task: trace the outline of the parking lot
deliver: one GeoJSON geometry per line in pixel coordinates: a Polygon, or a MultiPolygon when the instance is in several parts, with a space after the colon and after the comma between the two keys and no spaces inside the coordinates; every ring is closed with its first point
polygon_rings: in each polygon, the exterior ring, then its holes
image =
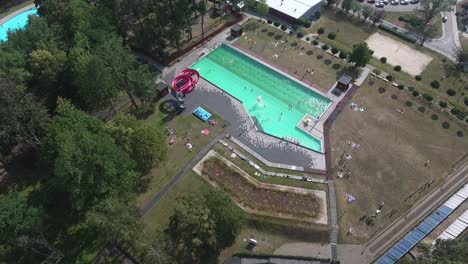
{"type": "Polygon", "coordinates": [[[380,7],[376,5],[382,1],[378,0],[363,0],[365,1],[360,0],[362,4],[363,5],[367,5],[372,7],[378,10],[383,10],[391,12],[397,12],[414,11],[414,10],[419,8],[419,0],[418,3],[410,3],[408,0],[407,4],[403,4],[402,5],[400,1],[394,1],[396,2],[392,4],[393,0],[387,0],[383,1],[384,5],[380,7]]]}

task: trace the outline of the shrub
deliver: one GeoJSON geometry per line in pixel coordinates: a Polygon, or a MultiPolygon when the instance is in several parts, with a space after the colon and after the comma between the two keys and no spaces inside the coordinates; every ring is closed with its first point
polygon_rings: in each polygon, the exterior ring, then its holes
{"type": "Polygon", "coordinates": [[[465,118],[467,114],[467,113],[457,108],[453,108],[452,110],[451,108],[451,113],[455,116],[461,120],[465,119],[465,118]]]}
{"type": "Polygon", "coordinates": [[[324,27],[323,29],[322,27],[318,29],[317,32],[319,34],[323,34],[325,32],[324,27]]]}
{"type": "Polygon", "coordinates": [[[297,22],[298,24],[303,26],[305,24],[305,20],[304,19],[301,19],[297,20],[297,22]]]}
{"type": "Polygon", "coordinates": [[[316,40],[314,40],[312,41],[313,45],[317,45],[320,43],[316,40]]]}
{"type": "Polygon", "coordinates": [[[456,95],[456,91],[452,89],[448,89],[447,92],[447,93],[449,96],[453,96],[456,95]]]}
{"type": "Polygon", "coordinates": [[[392,77],[394,76],[388,75],[387,74],[386,79],[389,81],[393,81],[394,78],[392,77]]]}
{"type": "Polygon", "coordinates": [[[281,28],[282,30],[286,30],[287,28],[287,26],[283,24],[282,23],[281,28]]]}
{"type": "Polygon", "coordinates": [[[430,102],[433,101],[433,97],[432,96],[428,94],[424,94],[423,97],[426,101],[430,102]]]}
{"type": "Polygon", "coordinates": [[[328,34],[328,38],[332,40],[336,39],[336,33],[332,32],[328,34]]]}
{"type": "Polygon", "coordinates": [[[310,28],[311,26],[311,22],[309,21],[305,21],[305,23],[303,24],[305,28],[310,28]]]}
{"type": "Polygon", "coordinates": [[[435,80],[434,80],[429,84],[433,87],[431,88],[435,88],[436,89],[440,87],[440,85],[439,81],[435,80]]]}
{"type": "Polygon", "coordinates": [[[374,69],[373,72],[374,73],[377,75],[380,75],[381,73],[382,72],[378,69],[374,69]]]}
{"type": "Polygon", "coordinates": [[[447,103],[443,101],[440,101],[439,104],[440,107],[445,108],[447,107],[447,103]]]}
{"type": "Polygon", "coordinates": [[[416,75],[415,78],[417,81],[421,81],[422,79],[421,75],[416,75]]]}
{"type": "Polygon", "coordinates": [[[404,18],[401,16],[399,16],[398,19],[400,21],[404,21],[404,18]]]}
{"type": "Polygon", "coordinates": [[[332,54],[337,54],[339,51],[337,48],[333,47],[331,49],[332,54]]]}
{"type": "Polygon", "coordinates": [[[464,104],[468,106],[468,97],[465,97],[464,100],[464,104]]]}
{"type": "Polygon", "coordinates": [[[419,96],[419,92],[418,91],[414,91],[413,90],[412,95],[415,97],[419,96]]]}
{"type": "Polygon", "coordinates": [[[374,53],[374,50],[370,49],[369,48],[370,54],[371,55],[375,54],[374,53]]]}
{"type": "Polygon", "coordinates": [[[267,23],[270,24],[274,23],[273,22],[272,19],[267,19],[267,23]]]}
{"type": "Polygon", "coordinates": [[[310,37],[306,37],[306,39],[305,37],[306,41],[310,41],[310,37]]]}
{"type": "Polygon", "coordinates": [[[399,84],[398,87],[401,91],[402,90],[404,89],[404,85],[403,84],[399,84]]]}
{"type": "Polygon", "coordinates": [[[340,51],[339,58],[343,59],[347,58],[347,53],[344,51],[340,51]]]}
{"type": "Polygon", "coordinates": [[[387,58],[385,57],[381,57],[380,60],[381,63],[386,63],[387,62],[387,58]]]}
{"type": "Polygon", "coordinates": [[[276,27],[280,26],[280,22],[276,21],[275,22],[274,20],[273,25],[276,27]]]}
{"type": "Polygon", "coordinates": [[[300,38],[304,37],[304,34],[302,32],[298,32],[297,35],[298,38],[300,38]]]}
{"type": "Polygon", "coordinates": [[[328,50],[329,48],[329,46],[325,44],[322,46],[323,51],[324,50],[328,50]]]}
{"type": "Polygon", "coordinates": [[[394,70],[398,72],[401,71],[401,66],[400,65],[396,65],[394,68],[394,70]]]}
{"type": "Polygon", "coordinates": [[[410,86],[408,88],[409,91],[414,91],[414,87],[410,86]]]}
{"type": "Polygon", "coordinates": [[[296,31],[298,30],[299,26],[297,24],[293,24],[292,27],[293,30],[296,31]]]}

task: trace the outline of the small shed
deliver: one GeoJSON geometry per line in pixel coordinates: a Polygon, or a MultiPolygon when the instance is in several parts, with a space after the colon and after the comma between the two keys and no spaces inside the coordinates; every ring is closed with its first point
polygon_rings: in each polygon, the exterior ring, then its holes
{"type": "Polygon", "coordinates": [[[231,36],[235,38],[242,36],[243,32],[243,27],[241,25],[238,24],[234,25],[231,29],[231,36]]]}
{"type": "Polygon", "coordinates": [[[169,93],[168,84],[162,81],[158,81],[160,82],[156,83],[156,89],[157,95],[158,97],[162,97],[169,93]]]}
{"type": "Polygon", "coordinates": [[[345,91],[348,89],[352,81],[352,77],[348,75],[344,74],[346,75],[342,75],[338,81],[336,88],[344,92],[345,91]]]}

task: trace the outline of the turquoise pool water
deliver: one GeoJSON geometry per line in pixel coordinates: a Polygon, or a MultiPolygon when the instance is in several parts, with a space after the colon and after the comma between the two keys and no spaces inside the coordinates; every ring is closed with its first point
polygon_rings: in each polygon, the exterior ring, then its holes
{"type": "Polygon", "coordinates": [[[18,29],[23,28],[26,26],[28,19],[29,15],[37,15],[37,9],[33,8],[33,9],[28,10],[21,13],[11,18],[1,25],[0,26],[0,41],[6,41],[7,39],[7,32],[10,30],[14,30],[18,29]]]}
{"type": "Polygon", "coordinates": [[[259,129],[266,133],[280,138],[291,137],[300,141],[300,145],[322,153],[320,141],[296,127],[306,113],[316,118],[320,117],[330,104],[330,100],[268,67],[252,59],[236,50],[223,44],[217,48],[194,64],[190,68],[198,70],[201,76],[208,81],[217,86],[242,102],[259,129]]]}

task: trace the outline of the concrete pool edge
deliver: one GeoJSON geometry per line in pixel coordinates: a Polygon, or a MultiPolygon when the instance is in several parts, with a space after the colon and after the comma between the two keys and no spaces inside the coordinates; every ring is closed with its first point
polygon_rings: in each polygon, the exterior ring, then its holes
{"type": "MultiPolygon", "coordinates": [[[[207,57],[212,52],[223,45],[237,52],[251,60],[265,67],[279,75],[288,79],[303,87],[305,89],[319,96],[328,103],[324,109],[316,119],[319,122],[325,114],[335,102],[335,101],[328,96],[323,89],[314,87],[300,80],[281,69],[276,67],[261,59],[243,50],[228,43],[217,43],[207,52],[203,51],[203,54],[188,66],[188,68],[192,68],[196,64],[207,57]]],[[[298,129],[308,137],[312,138],[318,142],[320,146],[319,150],[297,143],[288,140],[282,137],[274,135],[258,128],[249,112],[246,108],[242,100],[241,100],[232,94],[201,75],[201,78],[240,103],[248,114],[252,126],[256,131],[300,147],[323,155],[325,152],[323,129],[314,129],[315,126],[308,132],[298,128],[295,123],[294,128],[298,129]]]]}
{"type": "Polygon", "coordinates": [[[0,19],[0,26],[2,25],[9,20],[14,17],[22,13],[36,8],[35,5],[36,4],[31,4],[24,7],[9,14],[3,18],[0,19]]]}

